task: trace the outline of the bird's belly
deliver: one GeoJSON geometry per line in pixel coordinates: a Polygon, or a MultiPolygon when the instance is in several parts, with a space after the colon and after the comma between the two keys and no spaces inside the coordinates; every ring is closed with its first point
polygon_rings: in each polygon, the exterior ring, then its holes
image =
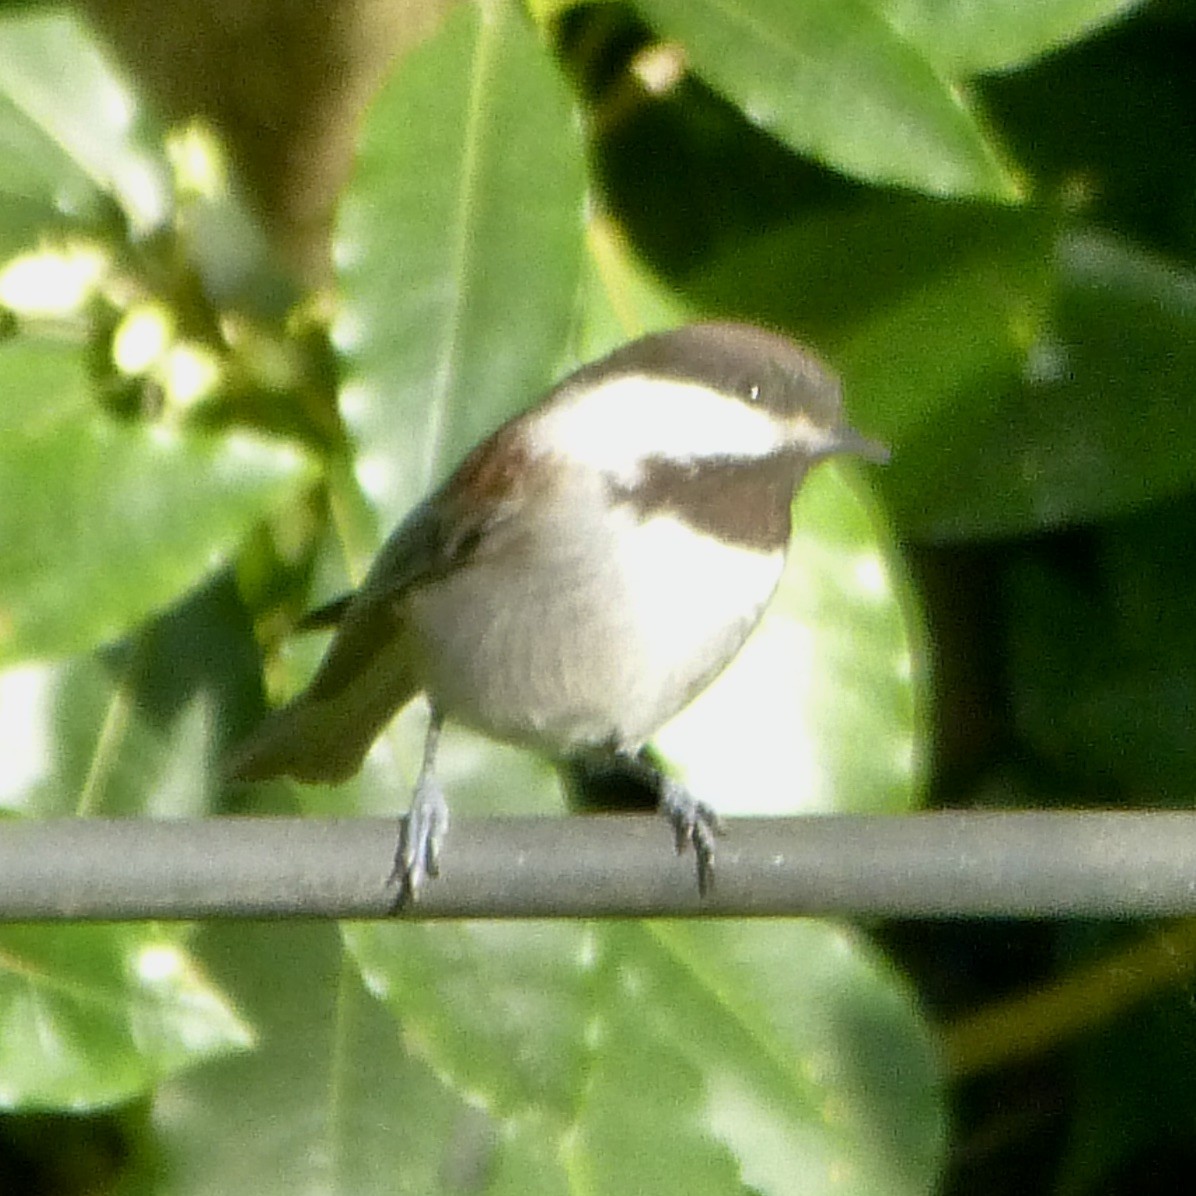
{"type": "Polygon", "coordinates": [[[408,621],[416,637],[420,674],[430,697],[446,715],[494,737],[560,755],[591,745],[638,746],[720,673],[753,628],[780,577],[783,552],[763,553],[698,535],[666,515],[640,522],[629,517],[621,535],[573,542],[549,539],[520,555],[518,576],[511,576],[512,559],[481,560],[409,597],[408,621]]]}

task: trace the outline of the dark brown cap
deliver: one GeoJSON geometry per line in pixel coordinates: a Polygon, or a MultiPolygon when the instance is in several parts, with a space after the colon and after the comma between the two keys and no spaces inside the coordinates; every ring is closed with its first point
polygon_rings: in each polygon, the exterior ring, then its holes
{"type": "Polygon", "coordinates": [[[808,350],[786,336],[750,325],[728,322],[704,322],[645,336],[582,368],[565,383],[567,387],[589,386],[617,375],[641,375],[701,384],[789,418],[803,412],[819,427],[834,428],[842,423],[841,387],[837,376],[808,350]]]}

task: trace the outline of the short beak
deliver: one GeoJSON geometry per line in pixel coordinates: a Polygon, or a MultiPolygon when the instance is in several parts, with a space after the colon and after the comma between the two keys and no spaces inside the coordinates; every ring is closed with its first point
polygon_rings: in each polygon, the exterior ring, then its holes
{"type": "Polygon", "coordinates": [[[890,450],[879,442],[866,438],[845,424],[836,430],[834,446],[831,451],[835,453],[853,453],[877,464],[887,464],[890,458],[890,450]]]}

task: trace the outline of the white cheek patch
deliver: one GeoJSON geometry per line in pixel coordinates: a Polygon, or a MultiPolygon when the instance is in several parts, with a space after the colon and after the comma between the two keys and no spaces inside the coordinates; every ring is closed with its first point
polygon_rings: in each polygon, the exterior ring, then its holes
{"type": "Polygon", "coordinates": [[[622,375],[571,394],[567,392],[542,411],[541,418],[531,426],[539,450],[566,456],[577,463],[610,475],[623,485],[635,485],[645,458],[664,457],[677,463],[704,457],[765,457],[793,443],[796,426],[788,429],[766,410],[696,383],[637,375],[622,375]]]}

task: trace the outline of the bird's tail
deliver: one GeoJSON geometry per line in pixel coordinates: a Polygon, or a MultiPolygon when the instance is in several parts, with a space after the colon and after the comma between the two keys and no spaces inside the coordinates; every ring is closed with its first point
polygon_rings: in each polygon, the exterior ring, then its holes
{"type": "Polygon", "coordinates": [[[252,735],[233,754],[226,767],[227,780],[253,782],[287,775],[302,782],[338,784],[358,772],[370,747],[394,714],[416,694],[415,686],[405,692],[365,695],[351,687],[332,697],[312,697],[309,690],[267,716],[252,735]]]}

